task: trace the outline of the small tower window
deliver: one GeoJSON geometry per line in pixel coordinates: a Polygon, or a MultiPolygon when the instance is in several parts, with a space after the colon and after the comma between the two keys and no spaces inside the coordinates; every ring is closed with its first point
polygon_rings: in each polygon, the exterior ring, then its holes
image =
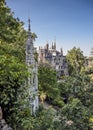
{"type": "Polygon", "coordinates": [[[33,85],[35,85],[35,73],[33,76],[33,85]]]}

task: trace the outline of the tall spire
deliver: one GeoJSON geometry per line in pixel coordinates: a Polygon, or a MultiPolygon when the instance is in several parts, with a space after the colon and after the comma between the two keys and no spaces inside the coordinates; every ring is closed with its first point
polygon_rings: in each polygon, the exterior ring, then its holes
{"type": "Polygon", "coordinates": [[[28,69],[29,75],[27,79],[28,93],[29,102],[29,106],[31,109],[31,114],[34,114],[35,113],[37,109],[39,104],[38,103],[38,66],[36,61],[35,60],[34,53],[34,49],[33,40],[31,36],[30,20],[30,19],[29,17],[28,22],[28,35],[26,45],[26,62],[28,66],[28,69]]]}
{"type": "Polygon", "coordinates": [[[64,49],[60,48],[61,55],[63,55],[63,50],[64,49]]]}
{"type": "Polygon", "coordinates": [[[56,51],[56,38],[55,36],[54,43],[54,48],[56,51]]]}
{"type": "Polygon", "coordinates": [[[28,20],[28,31],[30,32],[31,31],[30,24],[30,17],[28,20]]]}

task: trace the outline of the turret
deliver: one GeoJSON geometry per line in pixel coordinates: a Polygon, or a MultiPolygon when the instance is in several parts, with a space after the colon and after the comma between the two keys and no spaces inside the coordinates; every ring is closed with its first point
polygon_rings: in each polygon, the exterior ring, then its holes
{"type": "Polygon", "coordinates": [[[54,48],[53,43],[52,41],[52,50],[54,48]]]}
{"type": "Polygon", "coordinates": [[[49,49],[49,43],[47,41],[46,47],[48,51],[49,49]]]}
{"type": "Polygon", "coordinates": [[[61,55],[63,55],[63,49],[61,47],[60,50],[61,55]]]}
{"type": "Polygon", "coordinates": [[[52,49],[55,50],[56,50],[56,42],[53,43],[52,41],[52,49]]]}
{"type": "Polygon", "coordinates": [[[54,48],[56,51],[56,40],[54,43],[54,48]]]}
{"type": "Polygon", "coordinates": [[[28,35],[26,45],[26,64],[28,65],[28,69],[29,75],[27,80],[28,92],[29,96],[28,94],[29,100],[29,106],[31,110],[31,114],[35,113],[38,107],[38,78],[37,74],[38,76],[38,71],[37,62],[35,60],[34,54],[34,50],[33,41],[31,37],[30,20],[30,18],[28,21],[28,35]]]}

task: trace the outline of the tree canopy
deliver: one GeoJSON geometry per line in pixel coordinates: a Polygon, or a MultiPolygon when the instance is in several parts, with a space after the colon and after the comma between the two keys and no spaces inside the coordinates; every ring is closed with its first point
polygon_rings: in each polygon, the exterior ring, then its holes
{"type": "Polygon", "coordinates": [[[45,94],[46,95],[46,99],[50,101],[50,103],[52,99],[54,99],[56,94],[60,92],[58,92],[57,84],[57,80],[56,71],[54,70],[49,66],[47,66],[43,64],[41,65],[40,63],[38,71],[39,76],[38,74],[39,86],[40,95],[45,94]]]}
{"type": "Polygon", "coordinates": [[[73,47],[70,51],[69,50],[66,56],[68,64],[69,69],[68,67],[69,71],[69,75],[70,74],[80,73],[85,66],[85,58],[82,51],[81,52],[80,48],[73,47]]]}

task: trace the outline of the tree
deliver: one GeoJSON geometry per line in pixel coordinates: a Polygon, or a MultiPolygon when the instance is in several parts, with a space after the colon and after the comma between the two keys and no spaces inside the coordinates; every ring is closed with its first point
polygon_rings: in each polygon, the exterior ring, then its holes
{"type": "MultiPolygon", "coordinates": [[[[0,106],[2,106],[4,118],[6,119],[8,123],[12,125],[13,129],[16,129],[16,125],[18,130],[19,129],[26,129],[24,128],[28,126],[24,123],[27,121],[29,121],[25,118],[25,114],[29,120],[33,122],[33,117],[29,118],[30,112],[28,105],[28,89],[26,85],[25,87],[25,82],[28,75],[27,67],[25,63],[25,46],[27,34],[27,32],[28,31],[24,30],[23,23],[18,18],[14,18],[14,14],[11,10],[7,5],[5,1],[6,0],[1,0],[0,3],[0,106]]],[[[32,37],[34,41],[36,37],[37,37],[35,33],[32,33],[32,37]]],[[[31,123],[28,122],[29,127],[28,128],[31,126],[32,127],[31,123]]]]}
{"type": "Polygon", "coordinates": [[[36,112],[36,117],[34,126],[34,130],[49,130],[47,129],[51,130],[52,128],[52,127],[54,116],[52,109],[53,108],[47,109],[47,110],[41,107],[40,107],[37,113],[36,112]]]}
{"type": "Polygon", "coordinates": [[[39,67],[38,74],[39,72],[38,76],[39,82],[39,87],[40,95],[43,95],[41,94],[46,95],[46,99],[50,102],[58,97],[56,96],[59,95],[59,91],[57,85],[57,78],[55,70],[53,70],[50,66],[46,66],[42,64],[43,65],[39,65],[39,67]]]}
{"type": "Polygon", "coordinates": [[[13,17],[13,14],[9,8],[6,4],[4,0],[1,0],[0,3],[0,42],[0,106],[2,106],[4,118],[7,119],[8,123],[12,124],[13,123],[15,122],[15,125],[17,120],[16,121],[17,114],[20,110],[19,105],[20,103],[20,107],[21,107],[26,96],[26,94],[24,90],[26,90],[25,85],[25,80],[27,76],[28,75],[26,66],[24,61],[25,57],[25,48],[24,48],[26,36],[26,32],[23,28],[23,23],[13,17]],[[21,98],[23,98],[23,100],[22,102],[21,98]]]}
{"type": "Polygon", "coordinates": [[[88,108],[84,106],[78,98],[72,98],[74,99],[70,100],[68,104],[64,105],[63,109],[62,107],[62,112],[64,116],[65,116],[67,121],[66,120],[66,124],[68,121],[73,123],[72,124],[70,127],[73,126],[77,129],[75,130],[82,130],[84,128],[86,130],[91,128],[89,125],[89,120],[90,114],[88,113],[90,113],[88,108]]]}
{"type": "Polygon", "coordinates": [[[88,63],[86,67],[86,72],[91,78],[92,81],[93,79],[93,48],[92,48],[90,53],[90,57],[87,58],[87,63],[88,63]]]}
{"type": "Polygon", "coordinates": [[[18,108],[17,107],[16,105],[20,106],[18,105],[19,103],[18,99],[19,95],[18,97],[19,93],[21,95],[22,90],[24,93],[24,86],[25,80],[27,76],[27,71],[26,66],[22,63],[21,62],[18,58],[7,54],[2,54],[4,55],[0,55],[0,102],[1,100],[0,105],[2,106],[4,113],[4,117],[7,118],[11,115],[14,110],[14,108],[18,108]]]}
{"type": "Polygon", "coordinates": [[[70,51],[69,50],[66,56],[67,60],[69,67],[68,65],[69,69],[68,67],[69,71],[70,76],[72,74],[80,73],[82,70],[83,68],[84,70],[85,64],[85,58],[82,51],[81,52],[80,48],[73,47],[70,51]]]}
{"type": "MultiPolygon", "coordinates": [[[[73,127],[72,126],[77,130],[77,129],[82,130],[83,128],[87,130],[88,129],[92,129],[91,125],[90,124],[90,118],[92,117],[93,113],[92,111],[93,107],[92,103],[93,95],[93,83],[88,75],[85,74],[87,73],[83,73],[75,76],[74,74],[74,77],[70,76],[65,78],[64,81],[60,82],[59,85],[58,84],[61,94],[61,96],[65,104],[61,107],[62,111],[60,115],[62,114],[62,118],[63,116],[67,122],[70,121],[72,121],[73,122],[69,129],[73,127]]],[[[63,121],[63,117],[61,120],[63,121]]]]}
{"type": "Polygon", "coordinates": [[[23,27],[23,22],[20,22],[18,18],[14,18],[13,16],[13,12],[10,11],[12,10],[8,7],[7,6],[5,0],[1,0],[0,9],[0,19],[1,17],[0,22],[0,41],[4,41],[8,43],[12,43],[16,42],[16,40],[20,37],[20,33],[23,33],[20,31],[24,30],[23,27]]]}

